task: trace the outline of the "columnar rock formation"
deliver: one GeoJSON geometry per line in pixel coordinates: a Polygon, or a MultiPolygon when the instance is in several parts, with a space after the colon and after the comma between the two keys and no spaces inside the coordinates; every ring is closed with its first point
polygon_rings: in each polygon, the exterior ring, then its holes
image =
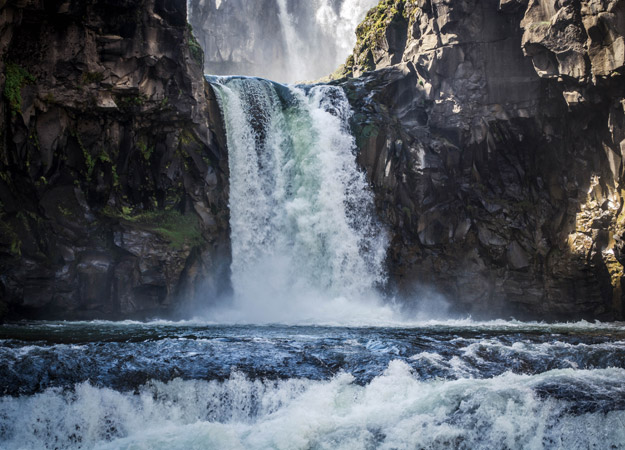
{"type": "Polygon", "coordinates": [[[220,132],[207,120],[220,114],[202,76],[202,52],[187,27],[185,0],[166,1],[160,0],[72,0],[51,2],[40,0],[0,0],[0,124],[0,310],[22,317],[128,317],[167,313],[175,299],[192,299],[201,288],[208,298],[228,284],[227,160],[220,132]]]}
{"type": "Polygon", "coordinates": [[[359,27],[356,49],[338,75],[353,77],[343,81],[357,113],[353,122],[358,133],[361,160],[378,192],[378,208],[391,229],[393,240],[389,264],[395,286],[410,299],[426,285],[443,292],[459,309],[481,315],[513,314],[519,317],[571,319],[581,317],[607,319],[623,318],[623,194],[624,115],[625,101],[624,65],[625,1],[500,0],[383,0],[359,27]]]}

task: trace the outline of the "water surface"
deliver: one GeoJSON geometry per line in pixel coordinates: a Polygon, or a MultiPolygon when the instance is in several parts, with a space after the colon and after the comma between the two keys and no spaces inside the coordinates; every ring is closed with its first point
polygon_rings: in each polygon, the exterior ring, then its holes
{"type": "Polygon", "coordinates": [[[424,323],[401,327],[382,327],[211,325],[199,323],[57,322],[8,324],[0,328],[0,448],[28,448],[199,448],[321,449],[420,448],[625,448],[625,345],[624,324],[529,324],[501,321],[484,323],[458,321],[424,323]]]}

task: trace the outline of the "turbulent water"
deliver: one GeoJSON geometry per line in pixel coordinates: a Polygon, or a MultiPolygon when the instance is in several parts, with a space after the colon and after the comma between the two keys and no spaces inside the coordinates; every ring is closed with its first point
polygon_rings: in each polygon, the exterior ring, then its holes
{"type": "Polygon", "coordinates": [[[373,199],[363,173],[356,165],[354,140],[349,131],[350,106],[343,92],[339,87],[321,86],[302,88],[284,86],[264,79],[235,77],[211,79],[220,99],[227,133],[230,173],[230,216],[232,251],[232,282],[234,290],[234,303],[231,308],[210,313],[211,317],[227,321],[264,322],[346,322],[358,315],[369,315],[377,320],[392,316],[392,310],[381,305],[375,294],[375,288],[384,282],[383,262],[386,255],[386,236],[375,220],[373,199]]]}
{"type": "Polygon", "coordinates": [[[28,323],[0,326],[0,441],[2,449],[376,449],[430,449],[625,448],[625,326],[597,324],[546,325],[509,322],[477,323],[468,321],[422,324],[404,328],[354,328],[307,326],[227,326],[186,323],[28,323]]]}

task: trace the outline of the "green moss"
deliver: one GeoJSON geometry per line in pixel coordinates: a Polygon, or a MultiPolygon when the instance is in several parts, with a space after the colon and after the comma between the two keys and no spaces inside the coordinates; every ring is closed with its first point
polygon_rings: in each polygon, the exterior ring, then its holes
{"type": "Polygon", "coordinates": [[[141,93],[136,95],[116,95],[115,102],[122,111],[131,111],[139,107],[143,106],[146,102],[148,97],[141,93]]]}
{"type": "Polygon", "coordinates": [[[25,85],[36,82],[36,78],[27,71],[27,70],[16,64],[12,63],[7,63],[5,71],[5,76],[6,78],[4,90],[4,96],[9,103],[12,117],[21,112],[21,105],[22,101],[21,94],[21,90],[25,85]]]}
{"type": "Polygon", "coordinates": [[[59,204],[58,207],[59,212],[64,216],[66,217],[70,217],[72,216],[72,212],[68,209],[59,204]]]}
{"type": "Polygon", "coordinates": [[[184,128],[180,135],[180,142],[185,145],[188,145],[194,143],[199,143],[198,139],[195,135],[189,128],[184,128]]]}
{"type": "Polygon", "coordinates": [[[194,37],[192,26],[189,24],[187,24],[188,30],[187,28],[188,36],[187,43],[192,59],[195,61],[203,68],[204,62],[204,53],[195,36],[194,37]]]}
{"type": "Polygon", "coordinates": [[[95,160],[83,147],[83,155],[87,170],[86,173],[86,177],[85,177],[88,182],[91,181],[91,180],[95,166],[95,160]]]}
{"type": "Polygon", "coordinates": [[[156,231],[168,240],[173,248],[181,248],[185,245],[195,246],[203,244],[203,237],[196,216],[192,214],[188,215],[183,215],[175,211],[169,211],[164,218],[165,220],[161,221],[159,226],[153,230],[156,231]]]}
{"type": "Polygon", "coordinates": [[[407,16],[411,17],[414,9],[411,5],[410,10],[406,11],[406,0],[381,0],[379,4],[368,12],[364,20],[358,26],[356,30],[357,41],[353,55],[350,55],[338,73],[333,74],[332,78],[339,78],[342,76],[349,76],[353,75],[353,69],[358,66],[360,70],[369,71],[375,69],[375,64],[373,56],[373,50],[379,46],[388,26],[395,20],[410,20],[407,16]]]}
{"type": "Polygon", "coordinates": [[[152,231],[160,235],[163,239],[167,240],[173,249],[181,249],[185,246],[194,246],[201,245],[204,241],[197,216],[193,213],[189,214],[183,214],[176,210],[162,210],[135,212],[130,206],[123,206],[120,210],[116,210],[110,207],[105,208],[103,212],[106,216],[113,217],[135,225],[141,228],[152,231]]]}
{"type": "Polygon", "coordinates": [[[38,136],[36,130],[32,130],[34,131],[29,135],[29,139],[32,144],[39,150],[41,150],[40,147],[38,136]]]}
{"type": "Polygon", "coordinates": [[[88,182],[90,181],[95,167],[96,161],[89,152],[84,145],[82,141],[78,132],[74,130],[71,130],[70,133],[76,140],[82,152],[85,164],[87,169],[85,177],[88,182]]]}
{"type": "Polygon", "coordinates": [[[113,186],[116,188],[118,188],[120,184],[119,179],[119,177],[116,166],[112,164],[111,169],[113,181],[113,186]]]}
{"type": "Polygon", "coordinates": [[[154,146],[148,146],[146,142],[142,139],[137,140],[137,147],[140,151],[143,157],[146,161],[149,161],[152,155],[154,150],[154,146]]]}
{"type": "Polygon", "coordinates": [[[114,188],[119,186],[119,176],[117,172],[117,168],[110,156],[109,154],[104,151],[96,158],[100,161],[109,165],[110,165],[112,178],[113,178],[113,184],[114,188]]]}

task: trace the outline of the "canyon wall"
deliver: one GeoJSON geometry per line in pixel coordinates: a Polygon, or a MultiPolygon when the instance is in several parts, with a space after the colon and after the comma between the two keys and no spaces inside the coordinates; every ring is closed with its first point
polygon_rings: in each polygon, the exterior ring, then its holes
{"type": "Polygon", "coordinates": [[[164,315],[185,305],[192,309],[229,288],[229,242],[227,200],[227,160],[217,104],[203,77],[201,50],[187,26],[186,0],[56,0],[1,0],[0,5],[0,124],[0,317],[122,318],[164,315]]]}
{"type": "MultiPolygon", "coordinates": [[[[378,213],[390,232],[388,293],[415,307],[433,291],[445,295],[453,310],[479,317],[510,316],[538,319],[623,319],[623,154],[625,150],[624,1],[486,0],[382,0],[358,27],[355,51],[336,75],[355,109],[352,124],[358,146],[358,158],[374,188],[378,213]]],[[[157,0],[0,0],[0,276],[0,317],[118,318],[160,316],[179,310],[194,311],[229,291],[228,167],[225,137],[215,96],[202,77],[202,62],[211,67],[186,22],[186,2],[157,0]]],[[[218,10],[235,0],[221,0],[218,10]]]]}
{"type": "Polygon", "coordinates": [[[356,112],[353,123],[358,138],[359,158],[376,190],[379,213],[389,227],[392,239],[388,264],[393,292],[412,301],[432,289],[446,295],[456,310],[482,317],[512,315],[520,318],[551,319],[592,318],[610,320],[623,318],[623,179],[625,85],[624,68],[625,1],[510,0],[383,0],[357,29],[358,44],[339,74],[356,112]]]}

